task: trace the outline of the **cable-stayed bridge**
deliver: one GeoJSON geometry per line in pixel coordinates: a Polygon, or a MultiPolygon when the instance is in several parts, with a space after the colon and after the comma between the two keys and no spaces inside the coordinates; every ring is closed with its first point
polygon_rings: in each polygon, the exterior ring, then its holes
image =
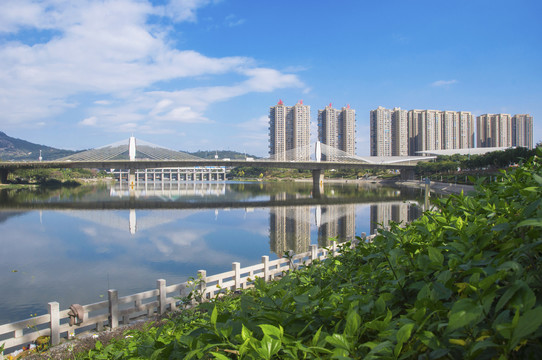
{"type": "Polygon", "coordinates": [[[429,161],[435,157],[361,157],[349,155],[344,152],[320,143],[287,151],[265,159],[246,158],[242,159],[203,159],[183,152],[167,149],[144,141],[138,140],[133,136],[127,141],[123,141],[98,148],[80,152],[54,161],[16,162],[0,162],[0,182],[6,182],[8,173],[17,169],[40,168],[87,168],[129,170],[131,178],[130,182],[135,181],[135,170],[152,169],[204,167],[230,167],[249,166],[267,168],[289,168],[312,171],[314,186],[322,186],[324,170],[337,169],[393,169],[401,171],[401,176],[406,179],[414,177],[414,168],[418,161],[429,161]]]}

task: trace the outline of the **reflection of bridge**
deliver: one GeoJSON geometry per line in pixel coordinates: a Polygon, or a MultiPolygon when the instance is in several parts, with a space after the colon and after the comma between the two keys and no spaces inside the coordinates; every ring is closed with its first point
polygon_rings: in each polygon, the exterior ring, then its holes
{"type": "Polygon", "coordinates": [[[226,191],[226,184],[223,182],[206,183],[198,182],[185,183],[179,182],[150,182],[137,183],[134,187],[118,182],[120,183],[110,189],[110,196],[119,198],[128,197],[154,197],[172,199],[189,196],[203,197],[210,196],[218,196],[225,195],[226,191]]]}
{"type": "Polygon", "coordinates": [[[414,168],[418,161],[427,161],[435,157],[367,157],[349,156],[336,149],[319,143],[315,144],[315,161],[279,161],[272,158],[266,159],[260,159],[246,158],[242,160],[232,159],[202,159],[182,152],[166,149],[141,141],[137,141],[131,136],[128,142],[121,142],[103,147],[82,152],[54,161],[18,162],[0,162],[0,182],[6,182],[9,173],[17,169],[48,168],[86,168],[124,170],[130,170],[130,185],[136,182],[135,172],[139,169],[187,168],[192,167],[232,167],[247,166],[267,168],[289,168],[312,171],[315,190],[319,191],[323,183],[323,171],[333,169],[389,169],[400,170],[402,178],[412,178],[414,174],[414,168]],[[320,161],[323,154],[334,159],[332,161],[320,161]]]}

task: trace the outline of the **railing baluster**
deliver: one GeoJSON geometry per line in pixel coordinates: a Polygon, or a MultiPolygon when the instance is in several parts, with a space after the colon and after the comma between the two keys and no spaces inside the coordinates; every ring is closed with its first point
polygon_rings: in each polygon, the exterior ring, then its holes
{"type": "Polygon", "coordinates": [[[50,302],[48,304],[50,319],[50,341],[52,346],[58,345],[60,342],[60,323],[59,306],[59,302],[50,302]]]}

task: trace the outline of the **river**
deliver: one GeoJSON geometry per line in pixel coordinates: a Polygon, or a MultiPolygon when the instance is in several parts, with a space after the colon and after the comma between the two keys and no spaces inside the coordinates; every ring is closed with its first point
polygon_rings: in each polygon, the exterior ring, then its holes
{"type": "Polygon", "coordinates": [[[312,182],[232,182],[150,183],[132,189],[118,184],[83,186],[77,188],[0,190],[0,325],[47,313],[47,302],[58,301],[62,310],[75,303],[88,304],[107,299],[107,289],[117,289],[122,296],[155,288],[157,279],[165,279],[168,284],[181,283],[196,275],[198,270],[205,269],[209,275],[231,270],[231,262],[239,262],[244,266],[260,263],[262,254],[274,259],[281,256],[288,250],[299,252],[308,251],[310,243],[328,247],[331,237],[344,241],[364,233],[374,233],[378,223],[386,224],[389,220],[407,222],[421,215],[419,200],[423,197],[419,190],[383,187],[378,184],[352,182],[346,183],[326,183],[324,191],[318,198],[312,198],[312,182]]]}

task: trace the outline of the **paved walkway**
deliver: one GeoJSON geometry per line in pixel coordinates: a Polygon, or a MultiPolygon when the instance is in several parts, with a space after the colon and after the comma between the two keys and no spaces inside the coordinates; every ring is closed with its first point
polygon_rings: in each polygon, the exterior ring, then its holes
{"type": "MultiPolygon", "coordinates": [[[[442,194],[459,194],[462,192],[465,194],[474,191],[474,186],[470,185],[458,184],[437,182],[431,181],[430,186],[431,192],[434,192],[442,194]]],[[[410,180],[406,181],[395,181],[394,184],[401,186],[405,186],[417,188],[425,188],[425,184],[423,181],[415,180],[410,180]]]]}

